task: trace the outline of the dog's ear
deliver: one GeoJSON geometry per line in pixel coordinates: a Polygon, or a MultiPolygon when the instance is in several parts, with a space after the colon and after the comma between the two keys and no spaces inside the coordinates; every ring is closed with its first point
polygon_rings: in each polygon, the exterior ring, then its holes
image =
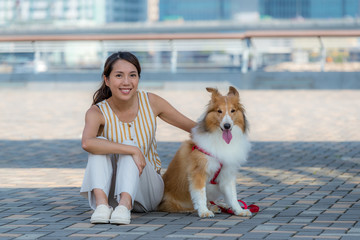
{"type": "Polygon", "coordinates": [[[206,90],[211,93],[212,93],[212,98],[214,98],[221,95],[218,90],[219,89],[207,87],[206,90]]]}
{"type": "Polygon", "coordinates": [[[231,86],[229,87],[229,91],[227,95],[230,96],[228,95],[233,95],[237,97],[239,97],[239,94],[235,87],[231,86]]]}
{"type": "Polygon", "coordinates": [[[207,87],[206,90],[211,93],[218,93],[218,90],[215,88],[207,87]]]}

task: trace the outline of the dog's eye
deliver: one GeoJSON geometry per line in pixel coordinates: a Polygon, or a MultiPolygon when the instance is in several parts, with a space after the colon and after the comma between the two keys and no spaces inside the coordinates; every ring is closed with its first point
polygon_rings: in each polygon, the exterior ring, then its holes
{"type": "Polygon", "coordinates": [[[232,108],[231,113],[233,113],[237,110],[233,109],[232,108]]]}
{"type": "Polygon", "coordinates": [[[218,113],[222,113],[222,111],[220,110],[218,110],[218,113]]]}

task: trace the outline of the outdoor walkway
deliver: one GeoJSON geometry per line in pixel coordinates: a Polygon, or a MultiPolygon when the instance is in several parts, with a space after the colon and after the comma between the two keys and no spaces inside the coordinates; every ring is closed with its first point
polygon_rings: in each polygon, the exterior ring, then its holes
{"type": "MultiPolygon", "coordinates": [[[[90,105],[92,94],[98,83],[60,83],[52,84],[34,82],[17,85],[0,85],[0,239],[230,239],[341,239],[345,240],[360,239],[360,188],[360,92],[356,90],[244,90],[240,93],[250,124],[250,136],[253,146],[247,163],[238,171],[238,197],[250,204],[257,204],[261,212],[250,218],[238,217],[222,213],[213,218],[201,219],[195,214],[173,214],[158,212],[143,214],[132,214],[131,225],[123,226],[106,224],[92,225],[89,221],[92,212],[86,200],[78,195],[88,155],[81,148],[80,141],[85,112],[90,105]]],[[[169,83],[159,88],[149,85],[142,87],[162,96],[186,115],[195,120],[199,117],[210,98],[204,87],[217,84],[204,82],[192,83],[183,84],[169,83]]],[[[159,120],[157,136],[159,151],[165,170],[181,141],[188,138],[187,134],[168,125],[159,120]]],[[[227,82],[216,86],[225,94],[227,82]]]]}

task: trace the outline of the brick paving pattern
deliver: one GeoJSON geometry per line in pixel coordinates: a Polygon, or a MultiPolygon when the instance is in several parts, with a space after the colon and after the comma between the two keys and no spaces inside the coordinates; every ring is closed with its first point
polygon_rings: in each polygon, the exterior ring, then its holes
{"type": "MultiPolygon", "coordinates": [[[[349,90],[340,91],[294,90],[240,91],[250,124],[252,148],[248,162],[238,172],[237,196],[249,204],[258,204],[261,212],[250,218],[219,214],[213,218],[201,219],[195,214],[172,214],[160,212],[143,213],[133,213],[131,225],[89,224],[89,220],[92,212],[86,200],[78,195],[88,155],[81,149],[80,138],[84,120],[84,114],[90,103],[93,90],[97,84],[88,83],[48,85],[44,83],[29,83],[23,86],[0,87],[0,111],[0,239],[275,239],[334,239],[351,240],[360,239],[360,188],[360,92],[349,90]]],[[[195,120],[199,117],[210,96],[203,88],[207,83],[203,83],[195,88],[180,84],[175,86],[165,85],[160,89],[147,89],[162,96],[184,113],[195,120]]],[[[160,156],[165,169],[181,142],[189,136],[184,133],[159,121],[157,135],[160,156]]],[[[218,87],[224,93],[225,89],[224,83],[218,87]]]]}

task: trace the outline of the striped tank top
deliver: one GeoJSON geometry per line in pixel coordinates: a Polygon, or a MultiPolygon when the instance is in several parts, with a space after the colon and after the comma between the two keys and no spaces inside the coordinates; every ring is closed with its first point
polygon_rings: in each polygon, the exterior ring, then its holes
{"type": "Polygon", "coordinates": [[[150,162],[157,172],[160,172],[161,168],[161,163],[160,158],[157,152],[157,146],[155,138],[156,124],[156,119],[152,111],[146,91],[138,91],[139,109],[136,118],[131,122],[127,123],[120,121],[116,115],[112,110],[106,99],[96,104],[98,105],[105,119],[105,124],[102,133],[99,135],[106,138],[110,141],[118,143],[122,143],[126,140],[134,142],[140,149],[148,162],[150,162]]]}

